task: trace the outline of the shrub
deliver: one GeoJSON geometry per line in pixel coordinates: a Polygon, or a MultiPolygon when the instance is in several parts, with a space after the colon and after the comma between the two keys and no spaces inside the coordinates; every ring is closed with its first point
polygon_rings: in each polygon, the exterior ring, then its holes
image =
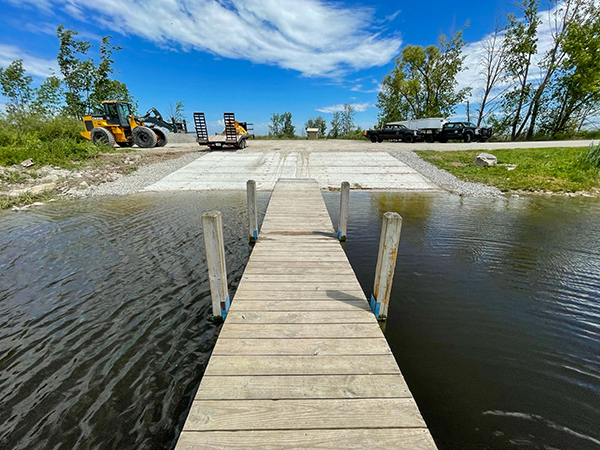
{"type": "Polygon", "coordinates": [[[585,164],[585,165],[589,165],[593,167],[600,167],[600,144],[591,143],[588,148],[587,151],[583,152],[581,156],[581,162],[585,164]]]}

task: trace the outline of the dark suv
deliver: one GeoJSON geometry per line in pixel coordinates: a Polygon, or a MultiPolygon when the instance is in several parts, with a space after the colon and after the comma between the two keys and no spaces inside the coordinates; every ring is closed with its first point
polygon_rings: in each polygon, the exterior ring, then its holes
{"type": "Polygon", "coordinates": [[[491,128],[478,127],[470,122],[448,122],[443,125],[443,127],[439,134],[438,140],[443,143],[448,142],[448,140],[461,140],[466,143],[476,140],[480,142],[486,142],[491,136],[492,132],[491,128]]]}
{"type": "Polygon", "coordinates": [[[373,143],[377,142],[381,143],[385,140],[396,141],[401,141],[409,143],[422,140],[420,132],[415,130],[409,129],[405,126],[400,124],[389,124],[384,126],[384,128],[380,130],[369,130],[365,131],[365,136],[373,143]]]}

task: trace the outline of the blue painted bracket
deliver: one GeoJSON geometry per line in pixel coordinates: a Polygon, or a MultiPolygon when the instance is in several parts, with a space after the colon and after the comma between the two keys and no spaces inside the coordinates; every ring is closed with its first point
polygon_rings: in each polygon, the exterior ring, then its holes
{"type": "Polygon", "coordinates": [[[229,294],[226,298],[225,304],[224,305],[224,309],[222,309],[222,319],[225,320],[229,309],[230,307],[230,299],[229,294]]]}
{"type": "Polygon", "coordinates": [[[377,301],[376,300],[373,295],[371,295],[370,304],[370,306],[376,317],[379,318],[379,312],[381,303],[377,301]]]}
{"type": "Polygon", "coordinates": [[[338,236],[338,240],[341,240],[342,235],[341,231],[338,231],[337,236],[338,236]]]}
{"type": "Polygon", "coordinates": [[[253,235],[255,243],[258,239],[258,230],[254,230],[253,235]]]}

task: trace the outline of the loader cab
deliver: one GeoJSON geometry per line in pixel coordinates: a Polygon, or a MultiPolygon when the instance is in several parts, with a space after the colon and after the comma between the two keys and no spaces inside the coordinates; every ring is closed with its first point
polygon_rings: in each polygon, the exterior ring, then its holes
{"type": "Polygon", "coordinates": [[[103,102],[102,105],[103,111],[107,121],[109,124],[118,125],[122,126],[129,129],[130,125],[128,118],[132,113],[131,108],[129,103],[123,102],[103,102]]]}

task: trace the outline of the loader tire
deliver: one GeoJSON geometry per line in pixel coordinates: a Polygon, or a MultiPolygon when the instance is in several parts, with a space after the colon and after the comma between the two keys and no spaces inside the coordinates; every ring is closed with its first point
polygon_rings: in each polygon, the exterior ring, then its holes
{"type": "Polygon", "coordinates": [[[153,129],[153,130],[157,137],[157,140],[156,147],[164,147],[167,143],[167,139],[166,135],[162,130],[158,129],[153,129]]]}
{"type": "Polygon", "coordinates": [[[154,131],[147,127],[143,126],[137,126],[132,131],[134,142],[138,147],[143,148],[151,148],[156,146],[157,142],[157,136],[154,131]]]}
{"type": "Polygon", "coordinates": [[[101,143],[113,147],[115,144],[115,138],[113,134],[108,130],[104,128],[100,127],[94,127],[90,133],[91,137],[91,142],[97,145],[101,143]]]}

